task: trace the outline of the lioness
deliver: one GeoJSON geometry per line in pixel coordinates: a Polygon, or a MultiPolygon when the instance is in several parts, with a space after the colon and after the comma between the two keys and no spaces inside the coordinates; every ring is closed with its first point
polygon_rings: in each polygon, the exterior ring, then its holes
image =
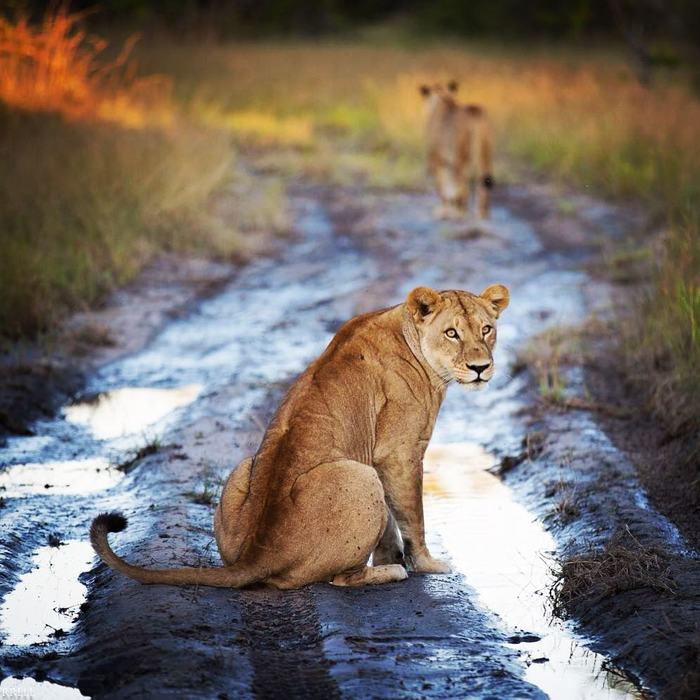
{"type": "Polygon", "coordinates": [[[442,217],[460,215],[468,209],[470,196],[469,183],[472,170],[476,170],[477,184],[477,201],[479,216],[488,218],[490,207],[490,191],[493,186],[491,129],[484,109],[479,105],[457,103],[455,96],[459,85],[451,80],[447,85],[437,84],[420,86],[420,91],[425,99],[426,109],[426,132],[428,168],[442,202],[436,213],[442,217]]]}
{"type": "Polygon", "coordinates": [[[506,287],[493,284],[478,296],[464,291],[437,291],[424,287],[415,288],[400,305],[356,317],[343,325],[320,357],[295,381],[271,422],[255,455],[242,461],[227,479],[214,519],[215,536],[225,567],[152,569],[131,565],[113,553],[106,534],[122,530],[127,522],[119,513],[102,514],[93,521],[90,534],[94,549],[108,565],[141,582],[241,587],[258,582],[286,590],[314,582],[331,582],[338,585],[376,584],[406,579],[404,564],[415,572],[440,573],[449,571],[447,564],[432,557],[425,543],[422,497],[422,460],[448,384],[454,381],[468,389],[483,389],[494,374],[493,351],[496,340],[495,321],[510,299],[506,287]],[[366,565],[373,552],[373,566],[366,565]]]}

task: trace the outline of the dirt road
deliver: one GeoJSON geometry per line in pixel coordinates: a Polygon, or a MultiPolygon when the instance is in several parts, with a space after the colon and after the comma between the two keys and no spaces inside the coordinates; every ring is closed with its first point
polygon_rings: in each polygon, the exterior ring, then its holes
{"type": "MultiPolygon", "coordinates": [[[[545,595],[563,530],[549,520],[541,493],[544,481],[574,482],[584,474],[546,473],[552,467],[527,454],[527,472],[504,482],[492,474],[504,458],[523,454],[523,440],[533,433],[533,389],[527,375],[511,371],[517,351],[549,326],[580,323],[593,309],[608,305],[607,290],[581,270],[595,235],[613,235],[621,226],[611,209],[589,206],[587,217],[559,231],[552,224],[537,231],[515,213],[532,193],[514,188],[502,193],[489,226],[436,222],[431,215],[432,199],[426,195],[296,186],[289,190],[298,238],[275,258],[260,259],[242,268],[225,288],[181,318],[170,321],[139,350],[107,364],[90,376],[83,395],[55,418],[35,424],[33,436],[11,438],[2,454],[2,555],[0,626],[3,636],[0,692],[29,677],[20,688],[47,697],[331,698],[335,697],[604,698],[640,697],[640,693],[566,625],[550,616],[545,595]],[[141,586],[95,563],[86,541],[90,519],[103,510],[120,509],[130,518],[128,531],[113,538],[115,549],[131,561],[155,565],[218,564],[210,523],[221,480],[238,461],[254,452],[266,423],[289,382],[323,348],[341,322],[358,313],[399,302],[417,284],[478,291],[494,281],[510,286],[512,303],[499,324],[496,378],[485,392],[466,394],[450,389],[426,461],[426,514],[431,548],[453,561],[454,573],[444,576],[411,576],[407,582],[374,588],[339,589],[323,584],[288,593],[264,590],[236,591],[141,586]]],[[[644,502],[630,465],[618,454],[615,483],[629,492],[630,507],[670,547],[683,548],[679,534],[644,502]]],[[[592,456],[605,437],[589,413],[575,412],[557,435],[579,436],[579,448],[592,456]]],[[[575,535],[596,541],[616,525],[590,519],[585,508],[575,535]]]]}

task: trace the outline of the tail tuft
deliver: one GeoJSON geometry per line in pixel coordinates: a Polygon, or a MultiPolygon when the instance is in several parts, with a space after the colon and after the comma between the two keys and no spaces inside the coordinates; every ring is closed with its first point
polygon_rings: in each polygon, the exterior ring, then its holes
{"type": "Polygon", "coordinates": [[[488,189],[492,189],[494,185],[494,181],[492,175],[488,174],[483,177],[483,183],[484,187],[488,189]]]}
{"type": "Polygon", "coordinates": [[[103,513],[97,516],[94,520],[91,527],[91,531],[104,530],[107,532],[114,533],[123,531],[127,526],[127,520],[121,513],[115,512],[103,513]]]}

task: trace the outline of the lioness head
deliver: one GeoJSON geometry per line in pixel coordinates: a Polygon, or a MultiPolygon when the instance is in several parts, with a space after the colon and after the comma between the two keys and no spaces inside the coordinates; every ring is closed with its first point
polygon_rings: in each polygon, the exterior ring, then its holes
{"type": "Polygon", "coordinates": [[[494,374],[493,350],[496,340],[496,320],[509,303],[509,292],[505,286],[497,284],[487,287],[479,296],[465,291],[452,290],[439,292],[426,287],[419,287],[410,292],[405,302],[417,330],[420,347],[425,358],[435,372],[447,382],[455,381],[468,390],[483,389],[494,374]]]}

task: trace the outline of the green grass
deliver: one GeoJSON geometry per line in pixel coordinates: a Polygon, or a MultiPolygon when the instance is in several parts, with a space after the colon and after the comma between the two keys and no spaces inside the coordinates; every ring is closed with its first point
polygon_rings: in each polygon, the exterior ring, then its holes
{"type": "Polygon", "coordinates": [[[159,248],[214,248],[225,254],[225,243],[214,240],[215,232],[200,212],[203,204],[229,170],[231,154],[226,137],[190,130],[135,130],[99,123],[75,123],[53,114],[13,112],[0,108],[0,158],[14,167],[4,169],[0,178],[0,333],[11,336],[31,335],[51,327],[67,310],[90,306],[108,291],[132,279],[159,248]]]}

